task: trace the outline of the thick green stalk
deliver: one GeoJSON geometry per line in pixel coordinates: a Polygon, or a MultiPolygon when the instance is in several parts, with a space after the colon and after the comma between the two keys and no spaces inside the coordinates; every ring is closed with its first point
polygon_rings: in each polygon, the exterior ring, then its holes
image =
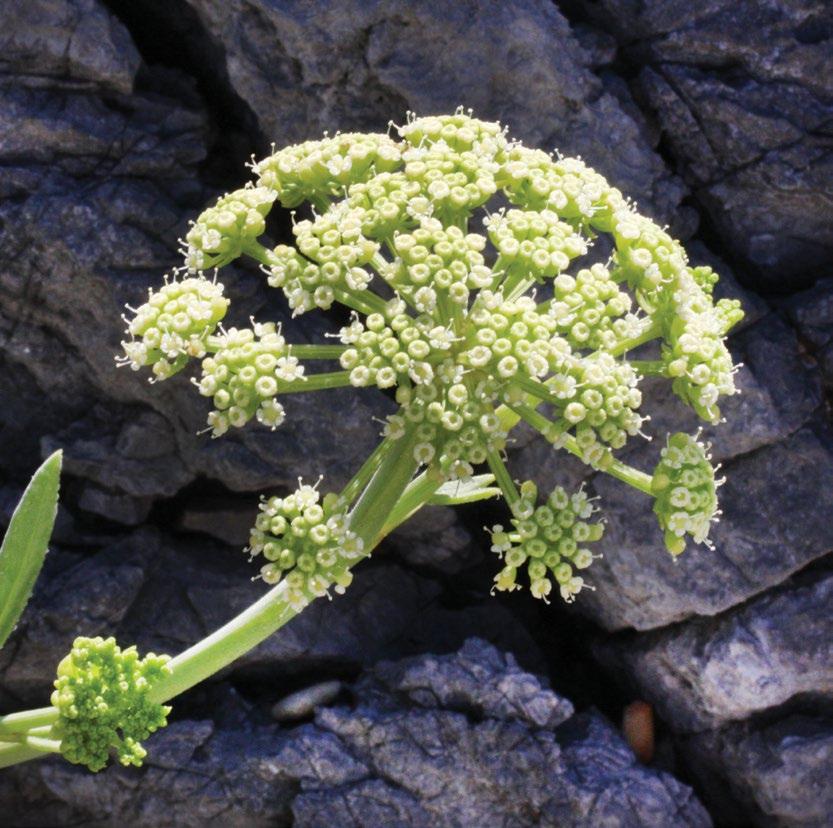
{"type": "MultiPolygon", "coordinates": [[[[164,702],[192,687],[225,667],[263,641],[293,618],[301,610],[292,607],[288,601],[286,585],[283,581],[231,621],[169,662],[171,673],[155,685],[151,696],[155,701],[164,702]]],[[[413,438],[410,433],[399,439],[385,455],[380,466],[350,517],[350,527],[365,543],[365,555],[369,555],[374,546],[374,540],[396,502],[408,485],[416,468],[416,462],[413,458],[413,438]]]]}
{"type": "Polygon", "coordinates": [[[662,325],[658,319],[652,319],[645,327],[642,332],[635,336],[617,343],[609,352],[612,356],[620,356],[639,346],[662,336],[662,325]]]}
{"type": "Polygon", "coordinates": [[[0,717],[0,742],[5,734],[20,734],[38,727],[54,723],[58,717],[58,712],[56,708],[51,706],[32,710],[9,714],[0,717]]]}
{"type": "Polygon", "coordinates": [[[368,544],[375,540],[376,536],[384,526],[412,479],[419,464],[413,457],[413,449],[415,438],[413,424],[409,424],[404,435],[398,439],[387,453],[372,480],[362,494],[350,517],[350,529],[355,532],[368,544]]]}
{"type": "Polygon", "coordinates": [[[494,448],[489,448],[487,455],[488,464],[507,502],[511,509],[520,500],[520,496],[504,462],[494,448]]]}
{"type": "Polygon", "coordinates": [[[291,344],[290,347],[291,354],[301,359],[309,359],[338,360],[348,346],[343,345],[329,345],[307,344],[291,344]]]}
{"type": "Polygon", "coordinates": [[[281,394],[312,391],[350,386],[350,372],[346,371],[332,372],[306,375],[301,379],[296,379],[291,382],[279,381],[277,391],[281,394]]]}
{"type": "Polygon", "coordinates": [[[376,544],[403,523],[428,501],[444,481],[443,475],[437,467],[432,466],[414,479],[397,502],[376,539],[376,544]]]}
{"type": "Polygon", "coordinates": [[[8,767],[38,758],[43,758],[46,754],[42,751],[31,746],[19,743],[15,744],[10,744],[0,743],[0,768],[8,767]]]}
{"type": "Polygon", "coordinates": [[[387,452],[391,449],[395,442],[392,438],[385,438],[379,443],[354,476],[345,486],[341,493],[341,498],[349,505],[368,484],[377,470],[387,452]]]}

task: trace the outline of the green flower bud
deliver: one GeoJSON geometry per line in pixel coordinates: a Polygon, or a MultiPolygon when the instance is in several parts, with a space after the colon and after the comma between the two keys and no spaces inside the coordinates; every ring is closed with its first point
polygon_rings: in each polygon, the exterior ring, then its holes
{"type": "Polygon", "coordinates": [[[169,657],[149,653],[140,660],[134,646],[122,651],[113,639],[79,637],[75,639],[72,649],[58,666],[51,702],[58,709],[59,718],[53,729],[54,736],[60,739],[62,755],[70,762],[84,765],[94,772],[105,768],[112,750],[122,765],[141,765],[146,753],[140,742],[165,724],[170,707],[150,701],[150,693],[156,683],[171,671],[167,665],[169,657]]]}

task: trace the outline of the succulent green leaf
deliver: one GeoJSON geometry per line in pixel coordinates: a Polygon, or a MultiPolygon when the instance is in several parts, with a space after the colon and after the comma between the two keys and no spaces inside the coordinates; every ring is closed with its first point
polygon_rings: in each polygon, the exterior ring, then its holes
{"type": "Polygon", "coordinates": [[[473,475],[466,480],[450,481],[442,485],[428,502],[433,505],[442,505],[451,506],[474,502],[500,496],[501,492],[500,488],[490,485],[495,482],[492,474],[473,475]]]}
{"type": "Polygon", "coordinates": [[[14,628],[30,597],[37,577],[45,558],[57,511],[58,496],[62,454],[60,450],[52,454],[36,471],[15,510],[0,549],[0,648],[14,628]]]}

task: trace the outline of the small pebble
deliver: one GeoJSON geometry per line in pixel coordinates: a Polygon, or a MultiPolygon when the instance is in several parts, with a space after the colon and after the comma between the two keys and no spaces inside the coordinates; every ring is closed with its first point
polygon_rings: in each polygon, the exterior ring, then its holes
{"type": "Polygon", "coordinates": [[[342,688],[342,683],[337,680],[323,682],[304,688],[285,697],[276,703],[272,709],[272,715],[277,721],[284,722],[296,721],[312,715],[315,707],[332,702],[339,694],[342,688]]]}
{"type": "Polygon", "coordinates": [[[625,707],[623,712],[622,729],[625,738],[638,760],[644,764],[649,763],[653,757],[654,751],[654,719],[651,705],[643,701],[634,701],[625,707]]]}

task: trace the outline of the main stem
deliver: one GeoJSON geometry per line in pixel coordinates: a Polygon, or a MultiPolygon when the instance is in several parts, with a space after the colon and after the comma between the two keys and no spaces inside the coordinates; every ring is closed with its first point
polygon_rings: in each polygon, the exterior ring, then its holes
{"type": "MultiPolygon", "coordinates": [[[[298,614],[300,610],[292,607],[287,598],[287,585],[282,582],[225,625],[169,662],[171,673],[154,686],[151,696],[154,701],[165,702],[187,690],[225,667],[258,645],[298,614]]],[[[365,557],[373,551],[375,539],[387,516],[413,477],[417,464],[413,457],[413,438],[408,433],[392,445],[350,517],[350,529],[364,541],[365,557]]]]}
{"type": "MultiPolygon", "coordinates": [[[[168,701],[222,669],[258,645],[293,618],[301,610],[289,604],[286,584],[280,583],[228,623],[169,662],[171,672],[154,686],[150,699],[160,703],[168,701]]],[[[408,488],[419,464],[413,457],[414,434],[413,428],[382,452],[374,453],[381,461],[350,516],[350,528],[364,541],[365,557],[369,555],[389,529],[387,524],[399,500],[408,488]]],[[[0,717],[0,768],[45,756],[45,743],[34,744],[27,732],[37,727],[53,723],[59,717],[54,706],[0,717]]],[[[429,500],[439,482],[432,486],[419,486],[409,492],[408,508],[411,513],[429,500]]]]}

